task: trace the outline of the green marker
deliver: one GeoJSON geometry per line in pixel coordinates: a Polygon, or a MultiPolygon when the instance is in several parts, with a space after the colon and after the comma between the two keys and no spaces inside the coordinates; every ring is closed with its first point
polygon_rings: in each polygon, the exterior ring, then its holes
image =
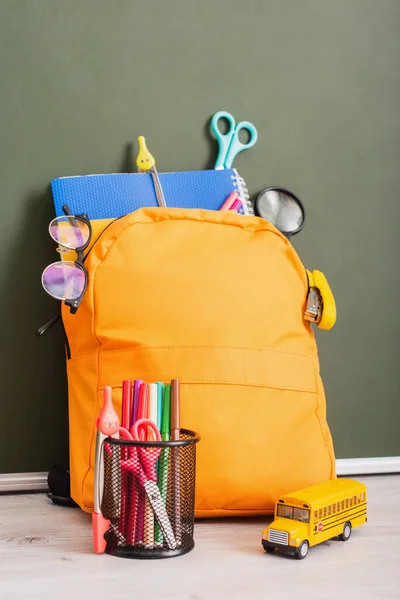
{"type": "Polygon", "coordinates": [[[157,386],[157,427],[160,431],[161,434],[162,414],[163,397],[164,383],[160,382],[156,382],[157,386]]]}
{"type": "MultiPolygon", "coordinates": [[[[158,486],[165,505],[166,503],[168,480],[169,456],[170,448],[166,448],[162,450],[158,463],[158,486]]],[[[170,437],[170,411],[171,407],[170,398],[171,387],[169,383],[164,386],[161,426],[160,434],[161,432],[162,441],[169,441],[170,437]]],[[[155,522],[155,544],[161,546],[163,542],[163,536],[158,522],[155,522]]]]}

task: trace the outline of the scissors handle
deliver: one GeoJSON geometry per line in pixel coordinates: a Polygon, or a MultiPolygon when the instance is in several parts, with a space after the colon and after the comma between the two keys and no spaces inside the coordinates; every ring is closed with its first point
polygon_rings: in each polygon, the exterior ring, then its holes
{"type": "MultiPolygon", "coordinates": [[[[137,447],[137,457],[140,463],[140,467],[137,475],[142,486],[148,480],[157,481],[156,463],[161,453],[161,447],[137,447]]],[[[157,442],[162,441],[161,434],[154,421],[146,418],[136,420],[131,429],[133,440],[140,440],[140,430],[144,429],[146,433],[148,428],[152,429],[157,442]]]]}
{"type": "Polygon", "coordinates": [[[141,486],[144,487],[147,481],[157,481],[156,463],[160,456],[161,452],[161,448],[154,447],[146,448],[139,447],[139,448],[134,447],[129,449],[129,454],[127,458],[121,460],[120,465],[123,470],[133,473],[138,479],[141,486]]]}
{"type": "Polygon", "coordinates": [[[258,134],[257,130],[253,124],[247,121],[243,121],[238,123],[233,134],[231,142],[225,161],[225,168],[231,168],[234,160],[238,153],[242,151],[250,148],[254,146],[258,138],[258,134]],[[239,138],[240,132],[245,129],[249,134],[249,139],[247,143],[242,143],[239,138]]]}
{"type": "Polygon", "coordinates": [[[234,117],[229,113],[225,111],[218,111],[213,116],[211,120],[211,129],[218,142],[219,150],[216,162],[214,168],[217,169],[225,168],[225,159],[228,153],[230,144],[234,133],[236,123],[234,117]],[[218,121],[223,118],[226,119],[229,124],[228,132],[223,134],[218,125],[218,121]]]}
{"type": "Polygon", "coordinates": [[[131,441],[133,441],[133,438],[129,430],[124,427],[120,426],[119,429],[119,435],[121,436],[122,440],[131,441]]]}
{"type": "Polygon", "coordinates": [[[146,433],[148,427],[152,429],[155,435],[156,441],[162,441],[161,435],[159,430],[156,425],[152,420],[145,418],[135,421],[132,426],[131,431],[133,439],[139,441],[140,439],[140,429],[144,429],[146,433]]]}
{"type": "Polygon", "coordinates": [[[258,138],[258,134],[257,130],[253,124],[247,121],[242,121],[236,125],[234,117],[229,113],[225,111],[218,111],[213,116],[211,120],[211,129],[218,141],[219,146],[219,150],[216,162],[214,168],[216,169],[227,168],[231,168],[235,157],[240,152],[254,146],[258,138]],[[226,119],[230,125],[227,133],[223,134],[218,125],[218,121],[222,118],[226,119]],[[247,130],[250,137],[249,142],[243,143],[239,140],[239,135],[242,130],[247,130]]]}

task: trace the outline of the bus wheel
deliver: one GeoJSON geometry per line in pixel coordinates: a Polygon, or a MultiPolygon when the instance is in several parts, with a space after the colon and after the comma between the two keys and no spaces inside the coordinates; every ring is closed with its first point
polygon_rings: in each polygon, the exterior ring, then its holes
{"type": "Polygon", "coordinates": [[[347,522],[344,526],[343,533],[339,535],[339,539],[342,541],[346,541],[350,538],[352,530],[351,523],[347,522]]]}
{"type": "Polygon", "coordinates": [[[303,559],[307,556],[309,548],[309,544],[307,540],[306,540],[301,543],[296,552],[295,555],[297,559],[303,559]]]}

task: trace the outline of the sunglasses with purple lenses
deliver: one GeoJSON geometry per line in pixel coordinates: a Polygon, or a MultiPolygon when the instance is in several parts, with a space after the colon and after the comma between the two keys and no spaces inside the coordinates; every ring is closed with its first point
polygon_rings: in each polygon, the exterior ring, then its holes
{"type": "Polygon", "coordinates": [[[78,256],[76,261],[59,261],[51,264],[42,272],[42,285],[46,292],[51,296],[65,303],[70,309],[71,313],[76,313],[87,287],[88,275],[83,263],[83,252],[90,242],[92,232],[90,222],[86,214],[73,216],[69,215],[58,217],[52,220],[49,226],[50,237],[59,245],[59,251],[64,252],[75,250],[78,256]]]}

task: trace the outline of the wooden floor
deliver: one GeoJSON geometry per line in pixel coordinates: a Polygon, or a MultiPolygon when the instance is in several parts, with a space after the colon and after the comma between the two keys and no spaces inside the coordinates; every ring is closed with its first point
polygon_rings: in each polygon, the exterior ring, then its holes
{"type": "Polygon", "coordinates": [[[91,600],[124,598],[134,600],[219,600],[223,598],[249,600],[314,599],[319,600],[400,599],[400,475],[355,478],[366,483],[369,495],[368,523],[356,529],[347,543],[333,540],[311,549],[306,559],[299,561],[289,556],[265,554],[260,543],[262,530],[268,519],[212,520],[197,522],[195,528],[195,549],[187,555],[166,560],[140,561],[93,554],[90,516],[79,510],[54,506],[43,494],[0,496],[0,599],[91,600]]]}

